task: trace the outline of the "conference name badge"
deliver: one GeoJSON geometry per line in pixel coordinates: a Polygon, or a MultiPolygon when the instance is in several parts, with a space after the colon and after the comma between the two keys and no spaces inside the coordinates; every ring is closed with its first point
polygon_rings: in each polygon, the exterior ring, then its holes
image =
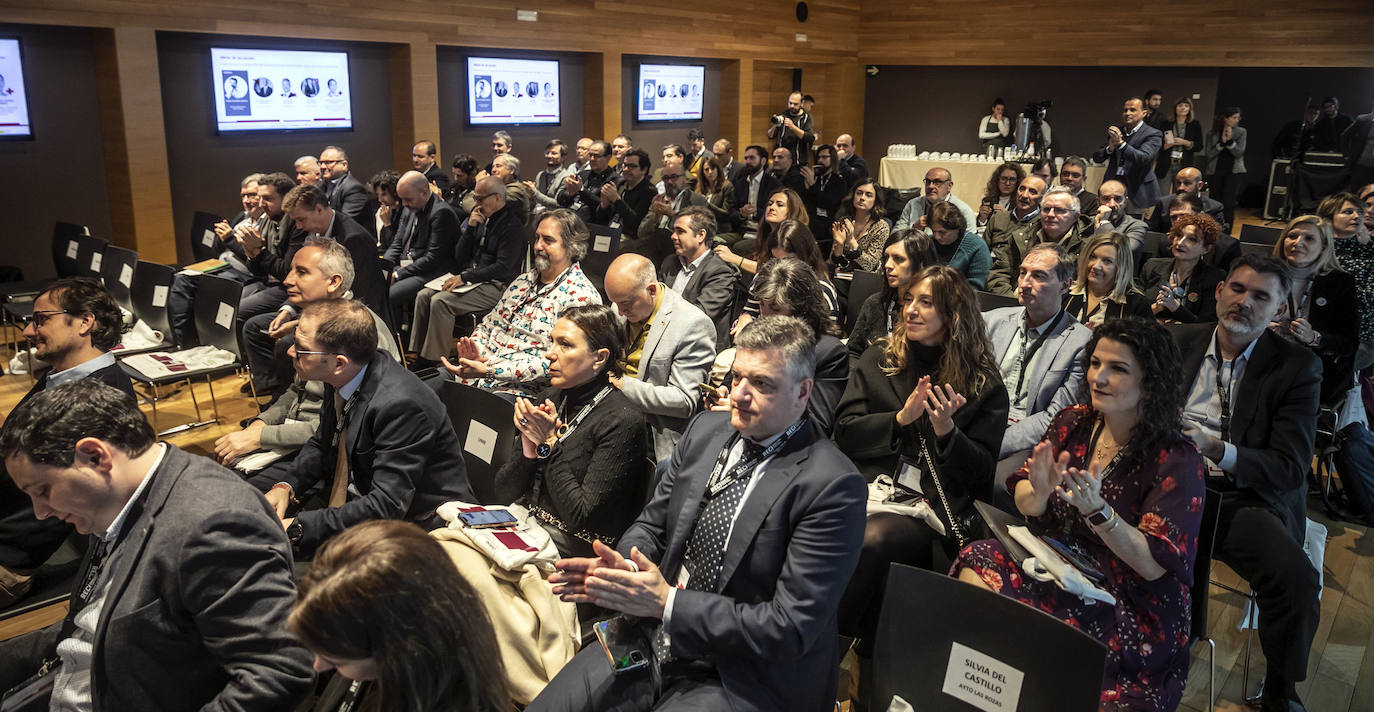
{"type": "Polygon", "coordinates": [[[1197,303],[1199,300],[1199,295],[1195,292],[1188,293],[1187,298],[1190,303],[1197,303]]]}
{"type": "Polygon", "coordinates": [[[1326,306],[1328,300],[1324,297],[1318,297],[1315,301],[1317,306],[1326,306]]]}

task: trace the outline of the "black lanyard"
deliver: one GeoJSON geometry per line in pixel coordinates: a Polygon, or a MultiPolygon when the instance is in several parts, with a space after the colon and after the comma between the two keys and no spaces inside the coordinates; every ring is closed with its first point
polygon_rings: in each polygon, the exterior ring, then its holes
{"type": "Polygon", "coordinates": [[[596,406],[601,401],[615,388],[610,385],[605,385],[588,404],[582,407],[574,418],[557,429],[557,438],[560,443],[565,439],[571,436],[578,426],[583,420],[596,406]]]}
{"type": "Polygon", "coordinates": [[[1216,362],[1215,386],[1217,395],[1221,402],[1220,429],[1222,440],[1229,440],[1229,430],[1232,410],[1231,397],[1234,385],[1237,361],[1241,358],[1241,354],[1231,361],[1230,375],[1224,388],[1221,374],[1223,362],[1218,341],[1214,341],[1214,357],[1216,362]]]}
{"type": "Polygon", "coordinates": [[[512,319],[519,314],[525,306],[551,293],[562,281],[572,267],[570,266],[567,270],[546,286],[538,283],[538,276],[535,277],[535,283],[531,291],[527,296],[514,306],[511,312],[512,319]]]}
{"type": "Polygon", "coordinates": [[[1066,316],[1066,312],[1061,309],[1046,329],[1042,331],[1038,338],[1027,349],[1027,343],[1029,336],[1030,327],[1025,325],[1021,342],[1021,348],[1020,367],[1017,379],[1016,390],[1017,397],[1021,397],[1025,375],[1029,362],[1043,345],[1046,340],[1057,328],[1061,320],[1066,316]]]}
{"type": "MultiPolygon", "coordinates": [[[[128,526],[137,521],[141,514],[148,487],[145,485],[144,491],[129,509],[121,524],[121,530],[114,540],[106,540],[102,537],[93,544],[80,584],[73,594],[74,602],[69,608],[69,613],[62,625],[59,640],[70,638],[76,629],[75,619],[77,614],[88,605],[95,596],[102,570],[109,560],[110,555],[128,533],[128,526]]],[[[147,476],[152,477],[154,473],[150,472],[147,476]]]]}
{"type": "Polygon", "coordinates": [[[740,437],[738,433],[734,436],[718,458],[708,480],[707,497],[714,497],[734,483],[738,478],[736,473],[751,472],[762,462],[776,454],[804,424],[804,418],[795,422],[778,438],[757,456],[746,461],[741,461],[727,473],[724,468],[736,440],[740,437]]]}

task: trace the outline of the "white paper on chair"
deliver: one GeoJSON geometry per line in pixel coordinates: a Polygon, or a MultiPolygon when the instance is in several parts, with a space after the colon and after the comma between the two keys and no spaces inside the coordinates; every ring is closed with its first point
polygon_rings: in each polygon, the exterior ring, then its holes
{"type": "Polygon", "coordinates": [[[291,454],[292,450],[262,450],[243,456],[232,464],[234,468],[245,473],[255,473],[291,454]]]}
{"type": "Polygon", "coordinates": [[[121,266],[118,282],[126,288],[131,286],[133,271],[129,265],[125,264],[121,266]]]}
{"type": "Polygon", "coordinates": [[[76,259],[79,247],[78,242],[72,239],[68,244],[66,252],[67,259],[76,259]]]}
{"type": "Polygon", "coordinates": [[[942,688],[942,692],[988,712],[1011,712],[1017,709],[1024,676],[1024,672],[990,656],[956,642],[952,642],[950,655],[942,688]]]}
{"type": "Polygon", "coordinates": [[[159,285],[154,287],[151,303],[153,307],[160,308],[165,307],[167,303],[169,286],[159,285]]]}
{"type": "Polygon", "coordinates": [[[476,420],[471,420],[469,424],[464,450],[471,453],[485,462],[491,465],[497,438],[497,434],[495,430],[476,420]]]}
{"type": "Polygon", "coordinates": [[[610,249],[611,237],[606,235],[598,235],[594,237],[593,251],[598,252],[609,252],[610,249]]]}
{"type": "Polygon", "coordinates": [[[211,229],[207,229],[203,232],[202,239],[202,243],[207,247],[212,247],[215,245],[215,241],[217,237],[215,232],[211,229]]]}
{"type": "Polygon", "coordinates": [[[90,267],[91,271],[97,273],[99,272],[102,264],[102,259],[103,257],[101,253],[93,253],[91,258],[90,267]]]}
{"type": "Polygon", "coordinates": [[[215,323],[226,330],[231,328],[234,317],[234,308],[228,304],[220,303],[216,315],[215,323]]]}

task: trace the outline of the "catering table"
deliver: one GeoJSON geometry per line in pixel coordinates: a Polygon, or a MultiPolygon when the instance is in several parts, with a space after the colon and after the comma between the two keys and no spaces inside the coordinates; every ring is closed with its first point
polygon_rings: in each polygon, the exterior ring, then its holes
{"type": "MultiPolygon", "coordinates": [[[[883,186],[904,189],[921,187],[926,172],[932,168],[939,167],[948,169],[954,182],[953,194],[976,210],[985,192],[988,179],[1000,162],[969,161],[949,159],[945,160],[885,158],[881,158],[879,181],[883,186]]],[[[1095,192],[1103,179],[1105,166],[1088,165],[1086,173],[1085,188],[1095,192]]],[[[1029,164],[1023,164],[1023,168],[1029,171],[1029,164]]]]}

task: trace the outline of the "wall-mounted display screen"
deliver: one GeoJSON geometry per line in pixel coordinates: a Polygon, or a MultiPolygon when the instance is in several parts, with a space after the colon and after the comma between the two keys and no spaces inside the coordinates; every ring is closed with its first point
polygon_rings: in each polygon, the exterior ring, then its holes
{"type": "Polygon", "coordinates": [[[19,40],[12,38],[0,38],[0,139],[23,138],[32,138],[22,59],[22,52],[19,40]]]}
{"type": "Polygon", "coordinates": [[[221,132],[338,129],[352,129],[351,93],[347,52],[224,48],[211,48],[211,79],[215,105],[217,130],[221,132]]]}
{"type": "Polygon", "coordinates": [[[640,64],[638,75],[638,96],[636,117],[639,122],[693,120],[700,120],[702,116],[704,85],[704,65],[674,65],[640,64]]]}
{"type": "Polygon", "coordinates": [[[467,57],[467,69],[468,123],[475,125],[561,124],[559,69],[558,60],[539,60],[479,57],[467,57]]]}

